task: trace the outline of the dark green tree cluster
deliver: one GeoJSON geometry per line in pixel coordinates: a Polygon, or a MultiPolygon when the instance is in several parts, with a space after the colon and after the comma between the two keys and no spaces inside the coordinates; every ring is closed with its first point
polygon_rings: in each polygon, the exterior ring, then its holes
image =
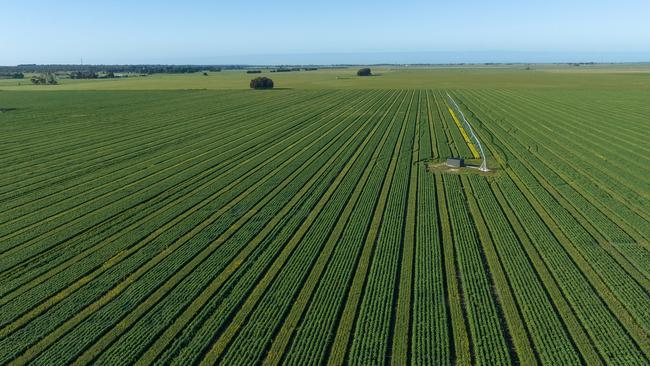
{"type": "Polygon", "coordinates": [[[11,73],[0,73],[0,79],[22,79],[24,78],[24,74],[21,72],[13,72],[11,73]]]}
{"type": "Polygon", "coordinates": [[[273,81],[269,78],[265,77],[259,77],[252,79],[250,83],[250,88],[255,89],[271,89],[275,86],[274,85],[273,81]]]}
{"type": "Polygon", "coordinates": [[[71,79],[96,79],[98,78],[98,74],[94,72],[90,71],[74,71],[69,74],[71,79]]]}
{"type": "Polygon", "coordinates": [[[362,68],[357,71],[357,76],[371,76],[371,69],[369,68],[362,68]]]}
{"type": "Polygon", "coordinates": [[[58,84],[58,82],[54,74],[48,72],[48,73],[37,75],[32,76],[31,78],[31,82],[36,85],[54,85],[58,84]]]}

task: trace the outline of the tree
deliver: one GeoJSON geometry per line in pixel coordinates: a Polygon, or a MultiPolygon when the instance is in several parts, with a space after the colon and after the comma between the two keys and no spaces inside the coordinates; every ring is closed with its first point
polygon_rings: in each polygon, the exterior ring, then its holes
{"type": "Polygon", "coordinates": [[[37,75],[35,75],[31,77],[31,81],[33,84],[40,85],[55,85],[59,83],[54,75],[54,74],[48,72],[48,73],[37,75]]]}
{"type": "Polygon", "coordinates": [[[90,71],[74,71],[69,74],[71,79],[94,79],[98,78],[98,74],[94,72],[90,71]]]}
{"type": "Polygon", "coordinates": [[[274,85],[273,81],[269,78],[265,77],[259,77],[252,79],[250,83],[250,88],[255,89],[271,89],[275,86],[274,85]]]}
{"type": "Polygon", "coordinates": [[[371,76],[371,69],[369,68],[362,68],[357,71],[357,76],[371,76]]]}

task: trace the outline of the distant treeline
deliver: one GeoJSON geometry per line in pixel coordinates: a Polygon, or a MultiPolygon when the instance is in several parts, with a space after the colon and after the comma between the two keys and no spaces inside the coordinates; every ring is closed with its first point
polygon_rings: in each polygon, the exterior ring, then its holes
{"type": "Polygon", "coordinates": [[[24,78],[24,74],[20,72],[3,72],[5,73],[0,73],[0,79],[22,79],[24,78]]]}
{"type": "Polygon", "coordinates": [[[271,69],[270,72],[291,72],[304,70],[305,71],[314,71],[319,69],[317,68],[312,67],[306,68],[293,67],[291,68],[281,68],[271,69]]]}
{"type": "Polygon", "coordinates": [[[143,74],[166,73],[192,73],[204,71],[218,72],[224,69],[243,69],[244,67],[235,65],[231,66],[195,65],[59,65],[55,64],[47,65],[25,64],[14,66],[0,66],[0,74],[15,73],[42,73],[49,72],[53,73],[60,72],[77,72],[89,75],[93,73],[126,73],[143,74]]]}
{"type": "MultiPolygon", "coordinates": [[[[296,67],[289,68],[285,67],[281,67],[273,69],[267,70],[272,73],[279,72],[291,72],[304,70],[305,71],[313,71],[318,70],[318,68],[312,67],[308,67],[304,68],[296,67]]],[[[246,73],[251,74],[255,74],[262,73],[262,70],[256,69],[250,69],[252,70],[247,70],[246,73]]]]}
{"type": "Polygon", "coordinates": [[[87,79],[110,78],[114,78],[117,76],[111,71],[105,72],[101,74],[95,72],[87,71],[71,71],[73,72],[69,72],[69,77],[72,79],[87,79]]]}

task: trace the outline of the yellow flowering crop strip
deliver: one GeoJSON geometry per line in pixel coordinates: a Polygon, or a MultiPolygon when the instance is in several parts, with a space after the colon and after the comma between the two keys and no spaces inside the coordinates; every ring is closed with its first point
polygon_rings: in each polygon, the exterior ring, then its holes
{"type": "Polygon", "coordinates": [[[480,155],[478,151],[472,142],[469,136],[465,130],[456,116],[453,110],[449,107],[448,108],[448,109],[455,123],[459,129],[472,154],[474,159],[480,159],[480,155]]]}

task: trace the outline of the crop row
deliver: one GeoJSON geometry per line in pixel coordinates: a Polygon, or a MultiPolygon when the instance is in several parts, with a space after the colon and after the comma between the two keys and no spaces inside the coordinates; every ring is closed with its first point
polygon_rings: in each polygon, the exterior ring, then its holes
{"type": "MultiPolygon", "coordinates": [[[[288,242],[272,267],[282,264],[282,269],[275,277],[267,278],[268,272],[249,296],[244,306],[258,294],[265,293],[258,301],[256,308],[248,315],[245,323],[238,325],[237,321],[243,312],[239,312],[215,345],[228,344],[228,348],[219,358],[215,346],[208,353],[204,362],[216,359],[226,364],[247,364],[258,362],[274,337],[274,332],[282,319],[290,321],[286,316],[292,305],[298,303],[300,296],[296,293],[303,290],[308,291],[320,276],[319,270],[323,268],[340,236],[340,226],[336,227],[339,221],[343,226],[346,221],[340,221],[344,209],[349,201],[352,208],[354,203],[349,200],[355,190],[359,193],[363,186],[359,184],[359,180],[367,166],[374,147],[365,149],[367,139],[359,148],[354,158],[349,161],[344,170],[345,175],[339,175],[338,180],[333,182],[313,210],[309,213],[304,224],[288,242]],[[233,325],[240,327],[238,333],[230,342],[224,341],[233,325]],[[313,222],[309,227],[305,226],[313,216],[313,222]],[[360,156],[362,160],[358,164],[352,165],[360,156]],[[265,291],[259,286],[267,282],[265,291]],[[285,260],[285,253],[290,255],[285,260]],[[314,276],[307,276],[313,272],[314,276]]],[[[366,138],[371,139],[381,125],[377,124],[366,138]]],[[[376,135],[373,146],[379,141],[381,133],[376,135]]]]}
{"type": "MultiPolygon", "coordinates": [[[[165,242],[171,242],[175,241],[172,238],[177,235],[182,234],[188,230],[186,229],[181,231],[177,229],[173,230],[167,230],[141,250],[135,253],[129,257],[123,262],[118,266],[108,271],[109,273],[121,268],[130,263],[132,263],[137,266],[131,268],[139,268],[134,258],[140,257],[143,259],[147,258],[146,256],[148,252],[155,255],[156,246],[162,249],[160,245],[166,246],[165,242]],[[144,253],[145,257],[141,257],[144,253]]],[[[314,155],[318,151],[313,149],[319,149],[323,146],[329,146],[338,140],[334,139],[328,142],[327,138],[333,138],[326,134],[319,137],[319,139],[302,148],[304,154],[298,155],[294,155],[282,163],[276,170],[286,166],[288,168],[292,165],[288,165],[297,157],[306,156],[312,156],[312,162],[315,158],[314,155]],[[314,144],[319,141],[325,142],[325,145],[316,145],[314,144]]],[[[213,204],[206,206],[204,210],[198,211],[193,215],[187,218],[182,221],[183,226],[191,228],[198,223],[197,219],[202,221],[201,216],[205,217],[207,213],[212,212],[210,208],[213,204]],[[193,220],[189,220],[190,217],[193,220]],[[202,215],[197,215],[200,213],[202,215]]],[[[277,177],[273,177],[273,175],[269,175],[263,176],[264,172],[262,170],[262,175],[260,175],[260,178],[264,177],[263,181],[258,181],[257,187],[263,183],[265,183],[270,186],[277,185],[277,183],[282,181],[283,178],[277,177]]],[[[228,196],[235,198],[237,195],[235,191],[231,195],[229,191],[228,194],[220,196],[217,201],[226,202],[230,199],[228,196]]],[[[236,217],[231,218],[229,217],[223,217],[222,220],[224,221],[219,221],[220,226],[224,225],[227,227],[227,222],[233,222],[236,217]]],[[[105,273],[95,281],[99,281],[104,280],[109,276],[105,273]]],[[[220,216],[213,214],[210,219],[210,222],[214,222],[220,216]]],[[[172,251],[165,249],[165,251],[160,253],[167,253],[161,257],[161,261],[164,258],[172,251]]],[[[343,130],[338,132],[339,135],[350,128],[352,126],[348,126],[343,130]]],[[[260,179],[253,175],[251,181],[253,182],[260,179]]],[[[223,213],[228,212],[228,208],[217,211],[223,213]]],[[[195,234],[189,235],[185,235],[186,240],[192,237],[195,234]]],[[[181,245],[178,242],[174,244],[174,249],[181,245]]],[[[302,158],[298,160],[297,159],[296,163],[300,163],[305,160],[302,158]]],[[[200,241],[191,241],[191,243],[200,243],[200,241]]],[[[201,226],[208,228],[208,225],[206,224],[201,226]]],[[[84,298],[92,299],[93,296],[87,297],[84,298]]],[[[139,269],[140,273],[144,274],[144,272],[139,269]]],[[[208,230],[205,234],[211,234],[208,230]]],[[[198,233],[197,229],[193,231],[198,233]]],[[[138,261],[138,263],[144,263],[142,262],[138,261]]],[[[338,125],[341,125],[340,121],[338,125]]]]}
{"type": "MultiPolygon", "coordinates": [[[[97,362],[121,363],[130,361],[123,356],[128,353],[134,357],[139,353],[134,347],[143,347],[143,336],[152,337],[152,327],[148,324],[154,324],[158,327],[161,322],[170,322],[181,303],[189,301],[191,294],[195,293],[201,289],[201,283],[208,281],[213,271],[223,269],[223,263],[218,263],[223,260],[224,251],[237,250],[229,247],[227,239],[244,227],[249,220],[267,220],[275,216],[280,205],[271,204],[271,199],[278,199],[283,203],[287,202],[285,195],[276,197],[274,192],[279,192],[286,187],[284,183],[275,187],[273,192],[260,201],[235,223],[219,234],[212,241],[210,245],[197,254],[171,277],[146,298],[137,302],[138,306],[127,315],[116,307],[108,306],[101,312],[113,315],[126,316],[117,324],[112,321],[102,326],[113,324],[110,331],[94,342],[91,347],[85,350],[77,361],[83,363],[87,362],[101,355],[97,362]],[[110,351],[103,354],[100,353],[115,341],[119,337],[118,341],[110,351]],[[139,318],[144,314],[148,314],[140,323],[139,318]],[[131,342],[132,339],[139,339],[138,343],[131,342]],[[137,321],[137,327],[130,328],[137,321]],[[154,311],[148,312],[154,306],[154,311]]],[[[130,296],[139,297],[143,290],[136,287],[126,291],[123,296],[130,296]]],[[[70,354],[70,349],[63,348],[57,353],[52,352],[51,359],[57,359],[66,354],[70,354]]],[[[74,342],[75,336],[71,336],[69,344],[77,347],[72,353],[79,352],[79,346],[74,342]]],[[[102,328],[88,329],[95,334],[103,333],[102,328]]],[[[292,188],[296,189],[301,186],[296,184],[292,188]]],[[[284,181],[290,184],[291,179],[284,181]]],[[[303,169],[297,169],[296,174],[303,169]]],[[[241,240],[240,244],[246,243],[241,240]]]]}
{"type": "MultiPolygon", "coordinates": [[[[193,191],[194,193],[191,197],[191,199],[181,198],[171,202],[170,206],[178,209],[185,210],[183,207],[189,208],[202,200],[207,203],[205,199],[219,196],[214,194],[208,195],[206,188],[210,188],[220,193],[220,187],[228,186],[240,182],[242,178],[258,171],[247,167],[247,162],[252,160],[256,155],[251,156],[252,157],[232,166],[237,169],[230,171],[226,170],[216,177],[224,176],[222,174],[230,174],[234,178],[240,175],[240,178],[230,181],[230,184],[225,184],[229,182],[227,181],[220,186],[215,186],[213,180],[198,185],[193,191]]],[[[298,133],[296,137],[301,137],[296,141],[291,143],[295,146],[299,141],[304,139],[320,130],[320,127],[306,134],[302,133],[298,133]]],[[[274,150],[265,149],[256,154],[259,158],[264,159],[265,155],[271,153],[272,155],[274,150]]],[[[293,145],[287,145],[283,143],[275,147],[276,151],[280,151],[285,150],[293,145]]],[[[88,251],[95,251],[100,245],[96,241],[93,246],[89,247],[88,251]]],[[[116,253],[120,250],[110,251],[106,254],[110,256],[105,258],[104,261],[114,255],[110,253],[116,253]]],[[[156,231],[156,222],[162,222],[158,220],[154,220],[153,224],[152,231],[156,231]]],[[[156,215],[156,211],[146,212],[150,217],[156,215]]],[[[262,170],[267,169],[272,165],[266,165],[261,167],[262,170]]],[[[143,223],[137,221],[131,226],[143,223]]],[[[129,242],[117,242],[123,245],[127,244],[129,242]]],[[[101,264],[102,257],[97,258],[101,264]]],[[[281,157],[273,155],[275,157],[271,160],[281,157]]],[[[290,142],[293,140],[289,139],[285,142],[290,142]]],[[[48,258],[53,261],[56,258],[48,258]]],[[[160,217],[157,219],[161,219],[164,217],[160,217]]],[[[201,206],[197,206],[198,209],[201,206]]],[[[116,237],[111,239],[117,239],[116,237]]],[[[49,275],[52,275],[50,271],[49,275]]]]}
{"type": "MultiPolygon", "coordinates": [[[[122,136],[128,136],[124,141],[109,141],[104,148],[98,148],[94,143],[88,151],[78,148],[74,141],[63,141],[70,150],[69,154],[62,156],[55,154],[46,155],[47,160],[37,164],[38,160],[30,161],[31,165],[27,166],[15,165],[19,172],[29,172],[28,176],[17,181],[12,180],[13,184],[5,187],[17,196],[24,194],[25,189],[35,185],[46,187],[45,183],[62,182],[71,177],[106,168],[115,160],[122,160],[130,155],[137,156],[146,152],[149,145],[155,146],[158,141],[164,141],[164,136],[173,140],[178,136],[197,134],[202,129],[188,130],[185,123],[193,123],[203,121],[209,122],[202,125],[197,124],[197,127],[214,127],[215,118],[228,117],[230,115],[241,115],[247,109],[241,108],[217,108],[213,107],[196,115],[192,113],[183,116],[183,123],[179,123],[180,114],[172,113],[160,116],[144,118],[139,123],[148,126],[147,130],[140,130],[132,131],[128,128],[120,131],[122,136]],[[34,176],[34,172],[42,173],[34,176]],[[122,147],[116,150],[114,146],[122,147]]],[[[272,101],[261,103],[261,107],[273,107],[272,101]]],[[[286,98],[294,101],[305,100],[294,98],[286,98]]],[[[71,133],[71,139],[74,140],[76,133],[71,133]]],[[[223,122],[232,123],[227,118],[223,122]]],[[[191,106],[199,101],[192,101],[191,106]]],[[[277,103],[279,108],[284,103],[277,103]]],[[[86,128],[91,131],[96,128],[86,128]]],[[[180,108],[184,105],[180,103],[180,108]]],[[[136,121],[140,121],[139,117],[136,121]]]]}
{"type": "MultiPolygon", "coordinates": [[[[560,231],[558,226],[562,223],[550,218],[548,212],[553,212],[554,216],[562,213],[563,208],[557,206],[557,201],[542,198],[549,195],[548,188],[542,188],[524,164],[518,161],[510,160],[508,171],[512,171],[511,177],[516,181],[517,185],[501,189],[506,197],[521,190],[531,204],[530,209],[518,205],[515,211],[526,228],[533,224],[536,214],[520,214],[525,210],[534,209],[541,217],[543,225],[547,227],[547,237],[542,241],[547,245],[560,245],[560,250],[565,252],[564,257],[559,254],[558,249],[552,249],[548,246],[540,249],[540,254],[545,260],[567,258],[572,264],[565,264],[560,268],[547,264],[556,277],[572,270],[577,271],[575,264],[587,275],[588,281],[573,271],[572,277],[561,277],[556,280],[565,292],[565,297],[574,305],[574,311],[578,312],[587,330],[594,341],[600,347],[615,347],[606,353],[601,352],[602,357],[622,357],[626,359],[638,357],[635,353],[637,348],[632,344],[623,345],[629,338],[623,334],[618,335],[616,340],[594,339],[603,335],[595,333],[596,329],[604,331],[610,325],[613,331],[619,330],[621,326],[614,326],[612,317],[608,315],[609,309],[603,308],[598,296],[602,296],[614,314],[618,314],[619,319],[625,322],[629,330],[636,332],[634,324],[629,322],[629,315],[625,315],[618,302],[595,274],[590,266],[604,258],[594,259],[587,263],[573,245],[580,242],[580,237],[576,236],[570,240],[564,236],[566,231],[571,235],[582,226],[575,224],[560,231]],[[581,286],[582,281],[589,289],[584,288],[580,290],[574,289],[567,291],[572,286],[581,286]],[[579,312],[576,308],[576,301],[583,301],[579,312]],[[601,309],[605,310],[605,314],[594,316],[601,309]],[[586,305],[585,301],[591,301],[590,306],[586,305]],[[584,313],[585,309],[590,309],[588,313],[584,313]],[[592,293],[594,288],[599,293],[592,293]],[[605,346],[602,342],[610,343],[605,346]],[[610,324],[605,327],[604,323],[610,324]]],[[[526,153],[522,151],[513,155],[519,159],[526,159],[526,153]]],[[[509,149],[509,143],[499,138],[498,142],[509,149]]],[[[563,220],[573,220],[565,215],[563,220]]],[[[497,124],[490,127],[497,128],[497,124]]],[[[536,235],[542,235],[539,231],[536,235]]]]}
{"type": "MultiPolygon", "coordinates": [[[[527,99],[520,100],[520,105],[515,104],[502,97],[496,100],[486,99],[485,94],[480,94],[474,99],[478,103],[482,103],[485,111],[485,103],[490,103],[493,109],[501,109],[503,105],[508,107],[508,113],[517,117],[521,122],[534,121],[541,117],[545,118],[544,124],[527,122],[524,129],[515,129],[507,116],[500,119],[499,125],[509,125],[512,135],[516,137],[521,133],[531,135],[544,142],[543,146],[553,148],[548,150],[547,154],[555,154],[557,159],[573,149],[572,159],[566,161],[577,170],[597,181],[600,186],[611,187],[608,193],[628,198],[625,203],[633,205],[637,204],[640,192],[639,188],[631,184],[631,176],[627,170],[618,174],[614,173],[618,169],[625,169],[628,164],[612,164],[601,153],[611,149],[609,142],[594,145],[585,152],[575,153],[589,147],[584,144],[591,144],[590,140],[575,132],[571,135],[571,139],[566,138],[567,133],[560,133],[550,136],[547,128],[540,128],[549,121],[553,121],[554,130],[564,132],[570,124],[566,121],[569,116],[558,116],[547,108],[537,106],[538,102],[534,102],[527,99]],[[539,117],[531,117],[531,111],[535,111],[534,115],[539,117]],[[521,104],[526,105],[526,109],[522,109],[521,104]]],[[[624,161],[630,161],[630,154],[619,157],[624,161]]],[[[635,169],[630,173],[638,174],[639,170],[635,169]]],[[[571,116],[575,119],[582,118],[578,116],[571,116]]],[[[583,130],[591,127],[585,126],[583,130]]]]}
{"type": "MultiPolygon", "coordinates": [[[[48,178],[52,173],[51,169],[45,174],[40,174],[33,177],[41,179],[38,187],[24,186],[19,189],[12,189],[19,197],[6,204],[8,208],[19,207],[21,211],[29,211],[27,205],[32,204],[39,198],[39,206],[58,202],[59,196],[67,197],[71,194],[63,195],[68,190],[73,189],[78,185],[82,184],[88,188],[92,188],[91,192],[99,189],[103,185],[117,179],[122,181],[128,178],[129,173],[145,170],[168,159],[174,152],[178,153],[178,145],[182,143],[185,150],[201,146],[206,138],[210,138],[213,133],[217,133],[227,141],[235,139],[231,136],[239,135],[239,139],[243,141],[241,136],[243,131],[250,130],[250,126],[247,122],[250,112],[243,108],[233,112],[207,116],[200,119],[184,119],[184,123],[197,124],[195,129],[187,129],[185,124],[176,123],[174,128],[165,129],[165,135],[171,136],[153,136],[152,143],[147,144],[140,139],[134,149],[134,154],[125,154],[109,162],[103,162],[97,165],[89,164],[88,154],[79,154],[81,159],[85,159],[87,164],[82,167],[66,165],[69,170],[48,178]],[[32,191],[24,191],[27,187],[32,191]],[[222,119],[221,123],[214,122],[222,119]]],[[[270,117],[277,117],[281,115],[279,110],[269,110],[265,116],[258,121],[261,125],[266,124],[270,117]]],[[[113,149],[123,153],[126,148],[123,144],[112,145],[113,149]]],[[[286,107],[294,104],[296,100],[288,100],[286,104],[278,102],[279,107],[286,107]]],[[[304,108],[304,104],[297,104],[304,108]]]]}
{"type": "MultiPolygon", "coordinates": [[[[224,168],[235,167],[251,160],[247,158],[243,160],[240,159],[246,156],[251,156],[252,148],[261,149],[266,147],[264,140],[256,140],[254,145],[243,144],[245,146],[239,146],[235,145],[235,150],[228,151],[224,152],[231,155],[223,155],[226,159],[215,165],[212,160],[215,157],[208,155],[204,158],[203,166],[195,164],[189,172],[195,174],[183,180],[178,174],[182,172],[177,171],[167,179],[173,187],[180,181],[182,185],[186,182],[191,182],[195,179],[213,178],[210,175],[217,171],[223,171],[224,168]]],[[[145,196],[142,201],[136,201],[133,205],[133,197],[129,200],[125,200],[127,204],[132,204],[133,208],[152,203],[150,199],[145,196]]],[[[115,223],[117,217],[114,214],[103,221],[93,223],[92,229],[96,230],[104,224],[104,222],[115,223]]],[[[123,217],[129,217],[131,209],[126,209],[118,210],[116,215],[123,217]]],[[[96,238],[96,233],[88,233],[79,237],[75,237],[75,240],[81,240],[80,243],[83,243],[83,236],[96,238]]],[[[45,246],[52,238],[44,238],[46,239],[38,242],[39,247],[45,246]]],[[[6,260],[12,260],[14,263],[22,257],[20,256],[12,256],[11,258],[2,258],[6,260]]],[[[49,264],[54,261],[52,253],[46,253],[49,264]]],[[[148,192],[156,187],[146,186],[144,192],[148,192]]],[[[236,175],[231,174],[224,176],[229,179],[234,179],[236,175]]],[[[67,240],[59,241],[61,243],[71,244],[69,237],[67,240]]],[[[280,137],[276,137],[269,140],[272,142],[279,140],[281,141],[280,137]]],[[[158,191],[152,191],[155,198],[159,194],[158,191]]],[[[190,160],[197,159],[198,155],[189,157],[190,160]]],[[[277,135],[277,131],[270,130],[269,133],[277,135]]],[[[223,184],[228,182],[222,179],[223,184]]],[[[315,125],[311,121],[310,125],[315,125]]],[[[80,248],[79,245],[74,248],[80,248]]]]}
{"type": "MultiPolygon", "coordinates": [[[[165,350],[165,343],[171,342],[175,337],[177,332],[189,323],[197,313],[203,313],[202,306],[205,306],[207,301],[212,298],[214,292],[223,290],[222,285],[226,282],[231,280],[227,277],[231,274],[235,276],[249,266],[241,263],[247,261],[248,256],[269,245],[277,248],[273,241],[277,239],[275,236],[269,236],[271,227],[267,226],[264,230],[248,230],[252,234],[259,233],[251,240],[246,240],[238,237],[238,245],[245,245],[244,250],[232,253],[238,256],[231,261],[223,275],[220,275],[218,280],[212,281],[208,287],[188,306],[180,317],[176,319],[172,327],[166,330],[162,338],[159,338],[143,357],[151,361],[160,353],[165,350]]],[[[324,190],[329,181],[325,180],[318,183],[317,188],[320,193],[324,190]]],[[[304,219],[304,215],[296,215],[297,221],[293,223],[297,224],[304,219]]],[[[231,292],[232,296],[240,296],[247,292],[231,292]]],[[[282,216],[276,216],[272,220],[280,220],[282,216]]],[[[321,194],[310,193],[318,198],[321,194]]],[[[268,256],[265,261],[275,256],[268,256]]],[[[238,301],[243,301],[244,299],[240,297],[238,301]]],[[[262,275],[258,273],[257,276],[262,275]]]]}
{"type": "MultiPolygon", "coordinates": [[[[593,232],[589,233],[585,227],[587,223],[581,222],[578,212],[571,207],[569,203],[563,202],[562,197],[555,191],[563,188],[556,188],[561,182],[551,180],[553,176],[552,171],[543,169],[548,165],[542,164],[531,165],[524,154],[520,160],[521,164],[515,165],[526,185],[535,195],[540,204],[549,212],[553,212],[553,219],[570,242],[570,246],[575,248],[591,265],[596,270],[600,278],[620,300],[624,302],[628,310],[637,320],[641,327],[647,328],[650,324],[645,310],[650,304],[650,299],[643,287],[647,288],[647,282],[641,274],[637,274],[635,269],[626,265],[626,261],[616,257],[617,252],[612,250],[608,251],[609,245],[601,239],[601,245],[594,245],[593,232]]],[[[515,141],[502,139],[502,143],[514,152],[516,148],[515,141]]],[[[597,224],[605,218],[601,216],[597,218],[587,216],[591,221],[597,224]]],[[[588,214],[587,209],[583,206],[579,208],[581,214],[588,214]]],[[[573,202],[581,196],[572,198],[573,202]]],[[[615,301],[613,306],[618,307],[615,301]]],[[[626,317],[624,311],[622,317],[626,317]]]]}
{"type": "MultiPolygon", "coordinates": [[[[21,147],[29,149],[20,153],[32,153],[36,156],[43,155],[40,159],[26,159],[20,155],[7,157],[22,158],[24,165],[16,165],[5,167],[13,169],[36,168],[50,161],[55,161],[63,155],[75,157],[75,152],[91,153],[99,147],[109,146],[108,142],[115,143],[125,140],[129,141],[138,135],[154,132],[159,133],[171,126],[179,127],[178,118],[181,113],[189,119],[202,119],[207,116],[234,112],[250,105],[250,101],[234,95],[230,96],[198,93],[188,93],[186,94],[168,94],[174,99],[161,98],[160,101],[138,98],[134,98],[131,102],[118,105],[111,103],[89,104],[89,110],[77,111],[85,114],[77,114],[72,106],[67,106],[71,111],[58,118],[54,112],[52,116],[37,116],[41,120],[46,117],[50,126],[62,126],[62,131],[58,134],[51,131],[38,131],[30,132],[39,145],[32,146],[23,140],[21,147]],[[87,123],[73,123],[77,116],[87,123]],[[215,98],[224,102],[219,104],[211,103],[215,98]],[[97,127],[104,127],[102,134],[98,134],[97,127]],[[42,139],[44,135],[51,136],[48,140],[42,139]],[[150,120],[157,123],[147,123],[150,120]]],[[[252,96],[262,106],[271,106],[279,101],[269,96],[252,96]]],[[[309,100],[323,92],[311,94],[295,95],[291,93],[286,96],[288,100],[309,100]]],[[[112,93],[107,100],[118,99],[112,93]]]]}
{"type": "MultiPolygon", "coordinates": [[[[630,206],[636,214],[644,216],[647,220],[647,213],[641,209],[644,205],[639,205],[639,190],[634,188],[630,189],[626,187],[630,185],[630,175],[624,174],[612,174],[614,166],[602,155],[602,149],[600,145],[595,146],[598,150],[583,154],[573,152],[570,159],[566,159],[566,155],[572,150],[581,150],[585,147],[581,144],[577,144],[575,140],[580,139],[579,135],[574,135],[570,145],[563,142],[564,136],[560,135],[551,139],[547,131],[541,130],[538,124],[532,124],[524,130],[517,130],[516,137],[521,138],[527,138],[526,143],[532,146],[537,142],[543,142],[544,149],[535,148],[530,152],[538,153],[564,165],[569,165],[572,169],[563,169],[563,173],[585,186],[584,193],[589,193],[603,189],[616,200],[609,198],[605,195],[592,195],[593,199],[598,200],[607,199],[606,206],[614,204],[619,200],[623,203],[615,206],[618,210],[630,206]],[[594,155],[599,159],[593,159],[594,155]]],[[[508,106],[509,113],[523,121],[530,119],[530,113],[526,113],[523,109],[507,101],[499,103],[508,106]]],[[[561,122],[564,119],[558,119],[545,110],[534,107],[535,115],[552,119],[557,126],[558,130],[562,131],[566,124],[561,122]]],[[[525,98],[524,103],[529,109],[528,104],[536,103],[525,98]]],[[[509,119],[504,119],[501,124],[507,124],[509,119]]],[[[623,159],[629,159],[628,155],[623,159]]]]}
{"type": "MultiPolygon", "coordinates": [[[[237,140],[223,146],[213,139],[207,144],[200,145],[201,149],[189,149],[181,154],[171,155],[159,161],[147,162],[148,165],[156,164],[156,172],[151,172],[147,169],[142,169],[146,165],[133,167],[133,174],[127,174],[126,177],[133,175],[137,179],[130,181],[121,181],[124,177],[110,181],[106,184],[106,188],[99,191],[100,195],[88,199],[86,195],[79,194],[77,199],[74,194],[79,192],[71,192],[72,196],[67,201],[71,201],[69,205],[59,208],[55,205],[48,206],[38,211],[43,211],[28,220],[24,218],[12,223],[20,229],[7,236],[3,239],[11,238],[11,241],[6,240],[7,244],[20,240],[29,240],[42,231],[50,229],[53,224],[61,226],[61,220],[53,220],[62,215],[71,219],[75,218],[72,213],[90,205],[89,209],[81,210],[81,214],[92,212],[92,207],[103,207],[108,203],[113,204],[119,199],[133,191],[137,191],[140,186],[150,188],[151,180],[160,180],[159,175],[163,177],[175,176],[182,167],[198,167],[204,169],[206,168],[199,163],[208,164],[217,156],[211,155],[232,145],[238,147],[242,151],[258,140],[251,141],[243,146],[236,146],[237,140]],[[53,222],[50,226],[44,225],[45,222],[53,222]],[[204,160],[199,160],[202,156],[204,160]]],[[[11,232],[11,227],[6,227],[2,229],[11,232]]],[[[276,122],[282,118],[278,115],[276,122]]],[[[97,189],[102,188],[100,185],[97,189]]]]}
{"type": "MultiPolygon", "coordinates": [[[[481,213],[484,217],[484,221],[489,229],[491,241],[494,245],[494,250],[508,275],[508,283],[511,287],[531,338],[542,364],[551,364],[576,365],[582,363],[564,327],[553,307],[543,286],[540,282],[525,253],[520,246],[520,241],[512,229],[507,218],[503,213],[486,179],[474,176],[469,179],[481,213]]],[[[519,334],[518,337],[527,338],[527,334],[519,334]]]]}
{"type": "Polygon", "coordinates": [[[393,334],[395,304],[397,300],[402,252],[402,245],[412,245],[412,240],[405,241],[403,236],[405,227],[405,208],[407,204],[410,174],[412,164],[412,150],[416,127],[417,111],[415,96],[411,96],[408,107],[404,112],[398,113],[398,120],[402,120],[406,127],[404,135],[404,141],[401,145],[397,159],[395,173],[392,180],[380,229],[376,240],[373,256],[369,266],[368,273],[356,319],[348,356],[349,362],[353,364],[365,364],[382,362],[389,357],[393,334]]]}

